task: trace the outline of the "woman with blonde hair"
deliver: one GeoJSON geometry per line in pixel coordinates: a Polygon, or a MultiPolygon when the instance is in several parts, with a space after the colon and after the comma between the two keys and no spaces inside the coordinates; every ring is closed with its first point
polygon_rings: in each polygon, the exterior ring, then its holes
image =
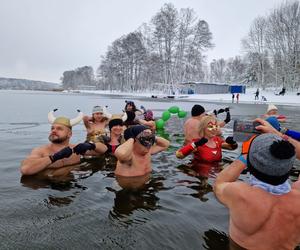
{"type": "Polygon", "coordinates": [[[227,137],[225,141],[218,135],[220,127],[216,118],[214,115],[207,115],[201,119],[199,126],[199,138],[194,138],[192,143],[190,143],[180,149],[176,153],[176,157],[181,159],[193,152],[194,154],[194,159],[198,161],[211,163],[214,162],[218,162],[222,160],[222,148],[232,150],[236,149],[238,145],[233,139],[233,137],[227,137]]]}

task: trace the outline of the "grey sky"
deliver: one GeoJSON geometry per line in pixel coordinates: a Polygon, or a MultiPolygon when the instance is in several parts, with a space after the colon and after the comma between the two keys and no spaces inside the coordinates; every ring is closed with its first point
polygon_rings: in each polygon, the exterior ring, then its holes
{"type": "Polygon", "coordinates": [[[73,0],[0,0],[0,77],[11,77],[58,82],[64,71],[87,65],[93,66],[95,71],[100,62],[100,56],[105,54],[107,48],[115,39],[136,29],[143,23],[148,23],[151,19],[166,2],[172,2],[177,9],[190,7],[194,9],[198,17],[207,21],[213,34],[213,41],[216,46],[213,50],[207,52],[209,62],[214,58],[229,58],[241,53],[240,41],[248,32],[251,22],[259,15],[264,16],[272,9],[280,4],[284,0],[172,0],[168,1],[156,0],[73,0]]]}

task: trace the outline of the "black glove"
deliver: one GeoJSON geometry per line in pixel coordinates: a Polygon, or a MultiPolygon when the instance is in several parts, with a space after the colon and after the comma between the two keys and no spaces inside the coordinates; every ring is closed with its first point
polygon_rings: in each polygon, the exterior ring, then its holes
{"type": "Polygon", "coordinates": [[[105,145],[107,146],[107,151],[105,152],[109,153],[112,153],[112,146],[109,144],[105,145]]]}
{"type": "Polygon", "coordinates": [[[230,136],[226,138],[225,141],[227,143],[231,145],[236,144],[236,141],[234,141],[232,136],[230,136]]]}
{"type": "Polygon", "coordinates": [[[229,112],[229,107],[227,107],[223,110],[226,112],[229,112]]]}
{"type": "Polygon", "coordinates": [[[101,135],[101,140],[100,141],[104,143],[106,146],[111,140],[111,138],[110,137],[105,135],[101,135]]]}
{"type": "Polygon", "coordinates": [[[201,146],[208,142],[208,139],[207,139],[203,137],[202,138],[192,143],[196,144],[194,145],[197,147],[201,146]]]}
{"type": "Polygon", "coordinates": [[[125,140],[127,140],[131,138],[135,139],[137,135],[146,129],[147,129],[149,128],[143,125],[135,125],[133,126],[132,126],[128,128],[124,131],[124,136],[125,140]]]}
{"type": "Polygon", "coordinates": [[[219,109],[218,112],[218,114],[225,112],[225,110],[223,109],[219,109]]]}
{"type": "Polygon", "coordinates": [[[231,118],[231,116],[229,110],[226,114],[226,117],[224,121],[226,124],[230,122],[231,118]]]}
{"type": "Polygon", "coordinates": [[[52,163],[56,162],[56,161],[61,159],[70,157],[71,156],[73,152],[71,148],[70,147],[66,147],[61,150],[50,156],[49,157],[52,163]]]}
{"type": "Polygon", "coordinates": [[[217,116],[217,110],[215,110],[217,109],[213,110],[214,115],[217,116]]]}
{"type": "Polygon", "coordinates": [[[83,143],[80,143],[76,145],[73,149],[74,153],[78,154],[77,155],[81,154],[82,155],[86,153],[86,151],[91,150],[95,150],[96,146],[95,143],[87,142],[83,143]]]}

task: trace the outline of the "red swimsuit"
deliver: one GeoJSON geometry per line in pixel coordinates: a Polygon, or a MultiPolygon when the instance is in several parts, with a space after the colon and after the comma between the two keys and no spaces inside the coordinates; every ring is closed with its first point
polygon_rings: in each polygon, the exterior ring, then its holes
{"type": "Polygon", "coordinates": [[[197,147],[197,151],[194,152],[194,159],[195,159],[202,162],[210,162],[208,163],[214,162],[218,162],[222,160],[222,149],[221,147],[224,140],[222,140],[219,136],[215,136],[213,139],[216,145],[216,147],[215,148],[211,148],[209,147],[205,144],[201,146],[197,147]]]}

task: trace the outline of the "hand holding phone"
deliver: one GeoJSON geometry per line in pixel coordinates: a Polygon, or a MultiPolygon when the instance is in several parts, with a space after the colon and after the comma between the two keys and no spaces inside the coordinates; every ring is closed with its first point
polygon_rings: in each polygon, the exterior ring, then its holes
{"type": "Polygon", "coordinates": [[[261,132],[255,128],[260,125],[260,123],[256,121],[247,120],[241,121],[243,120],[236,120],[234,121],[233,134],[233,139],[236,141],[244,141],[248,140],[254,135],[260,134],[261,132]]]}

